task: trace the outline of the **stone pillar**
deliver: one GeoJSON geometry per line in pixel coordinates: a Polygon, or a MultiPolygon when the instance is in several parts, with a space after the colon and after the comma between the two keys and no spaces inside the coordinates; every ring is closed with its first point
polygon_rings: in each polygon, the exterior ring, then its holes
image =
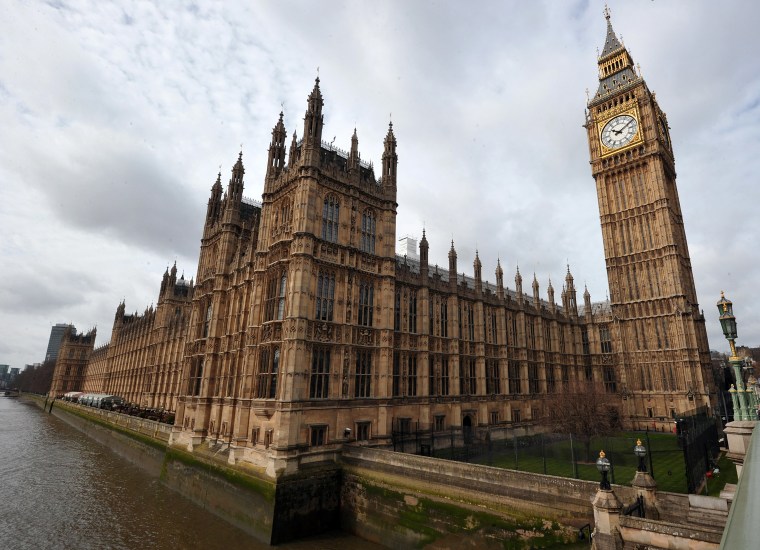
{"type": "Polygon", "coordinates": [[[742,412],[740,408],[738,399],[737,395],[737,391],[734,385],[732,383],[729,390],[728,390],[731,396],[733,408],[733,415],[734,421],[739,421],[743,420],[742,416],[742,412]]]}
{"type": "Polygon", "coordinates": [[[737,476],[741,476],[742,465],[749,445],[752,432],[758,421],[740,421],[736,420],[727,424],[724,430],[727,438],[728,449],[727,457],[736,464],[737,476]]]}
{"type": "Polygon", "coordinates": [[[647,472],[637,471],[633,480],[632,485],[639,496],[644,498],[645,518],[659,520],[659,512],[657,508],[656,495],[656,490],[657,484],[653,477],[647,472]]]}
{"type": "Polygon", "coordinates": [[[613,491],[604,489],[599,489],[592,503],[594,512],[595,530],[594,528],[592,549],[599,550],[616,550],[619,537],[619,521],[622,504],[613,491]]]}

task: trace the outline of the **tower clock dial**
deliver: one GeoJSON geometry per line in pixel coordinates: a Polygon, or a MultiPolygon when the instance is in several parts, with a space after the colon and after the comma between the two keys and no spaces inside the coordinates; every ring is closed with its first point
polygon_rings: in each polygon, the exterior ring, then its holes
{"type": "Polygon", "coordinates": [[[669,137],[668,134],[668,129],[667,125],[664,120],[660,117],[659,122],[661,135],[666,147],[670,147],[669,137]]]}
{"type": "Polygon", "coordinates": [[[622,114],[613,118],[604,125],[601,134],[601,141],[608,149],[617,149],[629,144],[636,134],[638,129],[638,122],[633,116],[626,114],[622,114]]]}

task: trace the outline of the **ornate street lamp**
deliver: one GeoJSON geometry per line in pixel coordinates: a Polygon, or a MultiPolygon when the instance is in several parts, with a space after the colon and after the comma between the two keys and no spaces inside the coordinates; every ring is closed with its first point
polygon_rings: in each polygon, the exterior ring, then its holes
{"type": "Polygon", "coordinates": [[[604,451],[602,450],[599,455],[599,457],[596,462],[596,466],[598,471],[602,474],[602,478],[600,484],[600,490],[611,490],[611,486],[608,480],[608,473],[610,470],[610,461],[606,457],[604,451]]]}
{"type": "Polygon", "coordinates": [[[734,371],[736,382],[736,387],[732,386],[730,391],[734,405],[734,420],[752,420],[755,415],[750,413],[750,407],[747,403],[747,397],[743,381],[743,376],[742,371],[743,361],[737,356],[735,342],[737,338],[737,325],[735,316],[733,315],[732,302],[725,298],[723,290],[721,293],[721,299],[716,303],[720,314],[719,318],[724,335],[729,342],[731,350],[731,354],[729,361],[734,371]]]}
{"type": "Polygon", "coordinates": [[[646,447],[642,443],[640,439],[638,439],[634,448],[634,453],[638,458],[638,472],[646,472],[645,458],[647,453],[646,447]]]}

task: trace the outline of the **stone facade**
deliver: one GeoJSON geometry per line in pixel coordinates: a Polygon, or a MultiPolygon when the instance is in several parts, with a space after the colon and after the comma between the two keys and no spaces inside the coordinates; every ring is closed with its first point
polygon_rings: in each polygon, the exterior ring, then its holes
{"type": "Polygon", "coordinates": [[[476,433],[479,426],[541,423],[553,394],[575,384],[597,384],[618,397],[622,420],[627,427],[669,428],[671,415],[713,404],[705,323],[698,307],[676,187],[673,156],[665,116],[608,23],[607,41],[599,61],[600,89],[588,105],[586,124],[599,201],[611,300],[595,304],[586,290],[580,303],[569,266],[557,304],[551,281],[543,298],[535,275],[527,294],[518,268],[512,289],[506,287],[500,262],[495,267],[495,284],[485,281],[477,251],[470,276],[461,272],[453,241],[447,270],[429,264],[429,242],[423,230],[418,259],[395,254],[398,144],[391,124],[385,137],[379,172],[361,158],[356,130],[346,152],[323,141],[323,98],[318,78],[308,99],[301,139],[294,132],[288,148],[283,112],[273,127],[261,203],[243,197],[245,171],[241,152],[224,191],[220,173],[212,186],[202,236],[196,282],[181,286],[186,292],[177,297],[176,269],[165,275],[158,307],[130,317],[119,306],[109,348],[95,352],[80,387],[119,394],[133,402],[177,410],[173,443],[193,450],[200,444],[223,445],[231,463],[242,461],[262,468],[273,477],[334,458],[346,442],[388,445],[393,431],[444,430],[457,425],[476,433]]]}
{"type": "Polygon", "coordinates": [[[80,391],[85,378],[90,354],[93,348],[96,336],[96,328],[84,333],[78,333],[73,326],[68,326],[64,331],[56,360],[53,378],[51,384],[50,395],[59,396],[70,391],[80,391]]]}
{"type": "Polygon", "coordinates": [[[119,395],[127,401],[145,407],[175,410],[178,397],[182,366],[185,358],[185,340],[189,323],[189,316],[194,286],[193,282],[177,276],[176,265],[164,273],[156,307],[150,306],[141,314],[126,314],[124,302],[117,307],[110,342],[94,349],[95,338],[86,338],[79,345],[85,353],[85,361],[80,368],[67,370],[72,374],[66,375],[69,359],[60,355],[56,363],[54,379],[60,378],[61,382],[52,386],[50,395],[58,396],[67,391],[81,391],[119,395]]]}
{"type": "Polygon", "coordinates": [[[667,418],[696,407],[710,408],[716,404],[704,318],[698,304],[676,183],[675,163],[667,118],[641,75],[635,71],[632,56],[616,37],[607,12],[607,37],[599,60],[599,88],[589,103],[586,119],[593,175],[596,181],[611,301],[613,339],[617,344],[613,358],[629,418],[638,420],[639,427],[649,418],[667,418]]]}

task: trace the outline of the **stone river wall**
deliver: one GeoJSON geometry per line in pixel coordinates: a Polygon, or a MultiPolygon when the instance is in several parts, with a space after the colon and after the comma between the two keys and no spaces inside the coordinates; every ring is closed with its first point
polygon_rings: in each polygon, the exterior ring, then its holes
{"type": "MultiPolygon", "coordinates": [[[[142,468],[185,497],[267,543],[276,544],[339,528],[391,548],[421,547],[433,542],[439,547],[545,547],[578,540],[579,527],[594,521],[592,503],[599,483],[450,461],[354,445],[344,446],[339,462],[309,466],[294,474],[274,480],[252,465],[228,465],[225,447],[196,446],[192,452],[168,444],[172,427],[148,420],[58,401],[53,403],[52,413],[142,468]]],[[[671,521],[694,515],[688,496],[659,492],[660,520],[671,521]]],[[[637,494],[632,487],[614,486],[615,495],[624,503],[634,502],[637,494]]],[[[644,530],[632,519],[623,528],[632,539],[631,529],[644,530]]],[[[663,529],[649,521],[645,530],[665,536],[663,529]]],[[[49,410],[50,402],[37,396],[25,396],[49,410]]],[[[694,516],[694,524],[706,523],[694,516]]]]}

